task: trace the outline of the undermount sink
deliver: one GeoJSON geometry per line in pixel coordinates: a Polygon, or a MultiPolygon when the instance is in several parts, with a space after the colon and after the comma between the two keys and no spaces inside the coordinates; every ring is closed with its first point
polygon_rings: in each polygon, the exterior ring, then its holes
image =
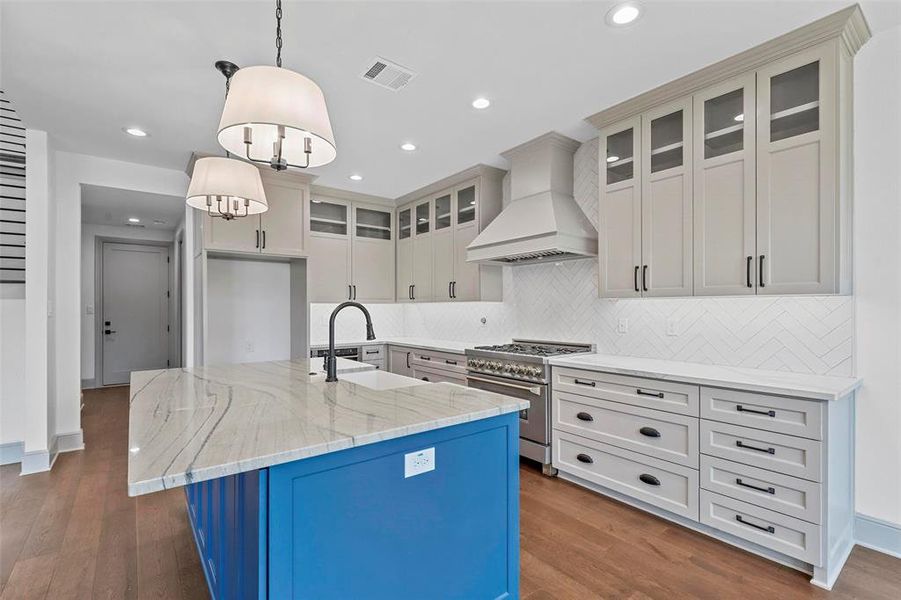
{"type": "Polygon", "coordinates": [[[387,390],[426,384],[423,381],[416,379],[380,370],[341,374],[338,380],[346,381],[366,387],[375,390],[387,390]]]}

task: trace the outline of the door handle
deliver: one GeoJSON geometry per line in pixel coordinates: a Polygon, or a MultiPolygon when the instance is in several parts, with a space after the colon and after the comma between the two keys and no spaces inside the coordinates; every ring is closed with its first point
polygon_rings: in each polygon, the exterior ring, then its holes
{"type": "Polygon", "coordinates": [[[353,291],[353,300],[356,300],[357,296],[356,286],[355,283],[352,287],[353,291]]]}
{"type": "Polygon", "coordinates": [[[265,249],[266,247],[266,232],[264,229],[262,232],[262,249],[265,249]]]}
{"type": "Polygon", "coordinates": [[[452,292],[451,290],[452,286],[452,282],[449,282],[448,285],[448,294],[449,298],[453,298],[452,292]]]}
{"type": "Polygon", "coordinates": [[[740,486],[748,488],[773,495],[775,494],[775,488],[771,487],[761,487],[746,483],[740,478],[736,478],[736,484],[740,486]]]}
{"type": "Polygon", "coordinates": [[[108,335],[116,333],[116,331],[114,330],[107,329],[103,331],[105,335],[108,335]]]}
{"type": "Polygon", "coordinates": [[[764,274],[764,264],[765,256],[760,254],[759,259],[759,287],[765,287],[764,274]]]}
{"type": "Polygon", "coordinates": [[[767,410],[765,411],[746,408],[742,405],[737,405],[735,409],[739,412],[743,412],[760,415],[771,417],[775,417],[777,413],[773,410],[767,410]]]}
{"type": "Polygon", "coordinates": [[[414,284],[412,285],[411,286],[411,299],[415,301],[415,284],[414,284]]]}
{"type": "Polygon", "coordinates": [[[752,450],[759,452],[766,453],[773,455],[775,454],[775,448],[772,447],[764,448],[753,446],[744,443],[740,440],[736,441],[736,447],[740,448],[752,450]]]}
{"type": "Polygon", "coordinates": [[[647,280],[648,265],[644,265],[642,269],[642,285],[643,291],[648,291],[647,280]]]}
{"type": "Polygon", "coordinates": [[[660,480],[656,477],[652,475],[648,474],[642,474],[638,477],[642,482],[649,485],[658,486],[661,484],[660,480]]]}
{"type": "Polygon", "coordinates": [[[589,464],[593,463],[593,459],[588,455],[583,453],[579,453],[576,457],[578,461],[589,464]]]}
{"type": "Polygon", "coordinates": [[[352,300],[352,288],[350,284],[348,284],[348,300],[352,300]]]}
{"type": "Polygon", "coordinates": [[[260,247],[260,230],[256,230],[256,237],[255,248],[259,249],[260,247]]]}
{"type": "Polygon", "coordinates": [[[660,398],[664,398],[664,392],[647,392],[641,389],[636,389],[636,394],[640,395],[660,398]]]}
{"type": "Polygon", "coordinates": [[[452,296],[452,298],[456,299],[456,281],[453,281],[451,282],[452,286],[451,290],[452,296]]]}
{"type": "Polygon", "coordinates": [[[741,515],[736,515],[736,521],[742,524],[767,532],[771,534],[775,533],[775,530],[773,526],[763,526],[744,520],[741,515]]]}
{"type": "Polygon", "coordinates": [[[753,261],[753,256],[747,256],[747,263],[746,268],[747,272],[746,277],[746,286],[749,288],[753,288],[753,285],[751,275],[751,269],[753,261]]]}
{"type": "Polygon", "coordinates": [[[634,282],[634,290],[635,292],[639,292],[641,291],[639,287],[639,273],[640,267],[636,265],[634,268],[634,274],[633,278],[634,282]]]}
{"type": "Polygon", "coordinates": [[[409,369],[411,368],[410,361],[410,357],[411,353],[407,351],[406,356],[406,368],[409,369]]]}
{"type": "Polygon", "coordinates": [[[584,412],[579,412],[576,416],[578,419],[583,421],[590,422],[594,420],[591,414],[584,412]]]}
{"type": "Polygon", "coordinates": [[[645,426],[639,429],[639,433],[643,435],[648,437],[657,438],[661,437],[660,432],[654,428],[645,426]]]}

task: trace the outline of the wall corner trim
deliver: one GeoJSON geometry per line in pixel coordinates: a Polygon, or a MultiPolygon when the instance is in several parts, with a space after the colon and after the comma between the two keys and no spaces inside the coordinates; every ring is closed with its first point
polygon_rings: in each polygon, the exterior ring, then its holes
{"type": "Polygon", "coordinates": [[[901,558],[901,525],[888,522],[877,518],[864,515],[858,513],[855,517],[854,537],[857,544],[867,548],[891,555],[897,558],[901,558]]]}
{"type": "Polygon", "coordinates": [[[58,453],[84,450],[83,432],[80,428],[78,431],[58,434],[56,439],[57,443],[57,449],[58,453]]]}

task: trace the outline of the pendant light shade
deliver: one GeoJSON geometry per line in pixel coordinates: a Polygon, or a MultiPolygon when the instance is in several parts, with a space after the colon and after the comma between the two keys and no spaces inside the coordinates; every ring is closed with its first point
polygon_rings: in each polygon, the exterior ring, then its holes
{"type": "Polygon", "coordinates": [[[235,159],[219,157],[206,157],[198,159],[195,163],[187,195],[186,203],[193,208],[206,211],[212,216],[230,220],[234,218],[263,213],[269,209],[258,168],[251,164],[235,159]]]}
{"type": "Polygon", "coordinates": [[[252,161],[268,163],[278,171],[290,166],[304,168],[325,165],[336,158],[335,142],[323,93],[317,84],[305,76],[284,68],[272,66],[253,66],[240,69],[231,79],[230,90],[226,99],[218,130],[218,141],[225,150],[252,161]]]}

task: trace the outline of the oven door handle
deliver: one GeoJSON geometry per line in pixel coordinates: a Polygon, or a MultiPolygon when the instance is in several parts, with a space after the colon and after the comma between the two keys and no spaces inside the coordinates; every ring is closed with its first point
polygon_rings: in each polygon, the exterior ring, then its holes
{"type": "Polygon", "coordinates": [[[527,391],[537,396],[541,396],[541,390],[539,386],[526,386],[503,382],[467,375],[467,380],[472,380],[505,387],[509,387],[527,391]]]}

